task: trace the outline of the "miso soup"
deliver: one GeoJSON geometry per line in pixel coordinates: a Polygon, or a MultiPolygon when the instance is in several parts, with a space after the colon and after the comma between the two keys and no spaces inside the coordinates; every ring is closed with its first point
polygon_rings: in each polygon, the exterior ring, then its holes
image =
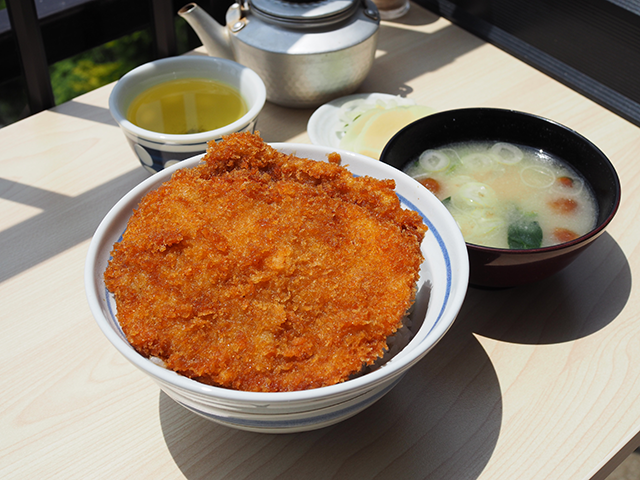
{"type": "Polygon", "coordinates": [[[563,161],[533,148],[502,142],[464,142],[424,152],[404,170],[433,192],[446,206],[458,224],[466,242],[496,248],[526,249],[543,247],[566,242],[588,233],[597,224],[598,208],[591,188],[580,174],[563,161]]]}
{"type": "Polygon", "coordinates": [[[127,119],[139,127],[156,132],[170,134],[190,134],[214,130],[230,124],[242,117],[248,111],[246,103],[238,91],[233,87],[222,82],[201,78],[185,78],[172,80],[153,86],[138,95],[132,102],[127,111],[127,119]]]}

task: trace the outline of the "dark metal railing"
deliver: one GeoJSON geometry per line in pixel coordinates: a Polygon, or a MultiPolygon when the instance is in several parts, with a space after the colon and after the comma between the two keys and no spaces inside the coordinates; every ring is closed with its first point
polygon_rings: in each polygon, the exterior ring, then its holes
{"type": "Polygon", "coordinates": [[[417,0],[422,5],[488,42],[493,44],[635,124],[640,126],[640,19],[640,3],[636,0],[417,0]]]}
{"type": "Polygon", "coordinates": [[[50,79],[46,54],[41,32],[39,26],[35,4],[33,0],[7,0],[7,6],[10,20],[19,48],[19,53],[26,83],[29,102],[31,112],[40,111],[55,105],[53,91],[50,79]]]}

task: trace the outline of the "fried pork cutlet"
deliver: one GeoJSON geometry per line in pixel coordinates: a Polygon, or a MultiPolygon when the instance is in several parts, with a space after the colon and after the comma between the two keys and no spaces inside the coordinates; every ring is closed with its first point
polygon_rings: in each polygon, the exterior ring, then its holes
{"type": "Polygon", "coordinates": [[[413,300],[422,257],[419,247],[426,229],[418,213],[401,209],[392,180],[382,181],[367,177],[355,177],[339,164],[339,155],[332,154],[329,162],[319,162],[279,153],[254,134],[232,134],[221,142],[211,144],[203,162],[195,168],[177,170],[170,180],[144,197],[130,219],[122,240],[115,245],[105,276],[106,285],[116,298],[118,319],[132,346],[144,356],[161,358],[167,368],[207,384],[247,391],[292,391],[331,385],[346,380],[385,353],[387,338],[397,330],[413,300]]]}

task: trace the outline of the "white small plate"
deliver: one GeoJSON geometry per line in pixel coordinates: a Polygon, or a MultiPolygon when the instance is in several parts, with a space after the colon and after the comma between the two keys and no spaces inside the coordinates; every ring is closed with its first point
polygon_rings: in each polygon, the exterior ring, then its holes
{"type": "Polygon", "coordinates": [[[407,99],[394,95],[382,93],[364,93],[350,95],[338,98],[321,106],[313,113],[308,122],[307,131],[312,144],[334,148],[340,148],[341,139],[339,135],[343,128],[339,118],[340,109],[344,104],[353,100],[362,99],[374,101],[379,99],[387,101],[400,98],[403,102],[407,102],[407,99]]]}

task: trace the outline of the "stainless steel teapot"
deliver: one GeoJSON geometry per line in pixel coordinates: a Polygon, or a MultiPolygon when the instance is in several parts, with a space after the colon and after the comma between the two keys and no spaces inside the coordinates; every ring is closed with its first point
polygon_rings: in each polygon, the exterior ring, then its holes
{"type": "Polygon", "coordinates": [[[220,25],[194,2],[186,5],[178,12],[193,28],[210,55],[232,59],[256,71],[262,78],[266,86],[268,101],[287,107],[311,107],[352,92],[361,84],[371,69],[376,51],[379,22],[378,11],[372,0],[244,0],[232,5],[226,13],[226,26],[220,25]]]}

